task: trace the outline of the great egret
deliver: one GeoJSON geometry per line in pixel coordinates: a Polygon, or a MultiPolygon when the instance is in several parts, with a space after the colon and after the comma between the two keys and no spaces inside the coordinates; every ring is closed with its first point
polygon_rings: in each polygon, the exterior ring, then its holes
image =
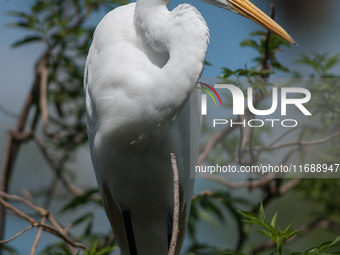
{"type": "MultiPolygon", "coordinates": [[[[209,31],[205,21],[196,8],[188,4],[181,4],[171,11],[167,10],[170,0],[136,0],[138,1],[115,9],[107,14],[97,26],[87,60],[84,80],[86,97],[88,136],[93,165],[106,212],[120,248],[122,255],[167,255],[171,234],[173,203],[173,182],[170,158],[170,153],[176,153],[180,183],[180,202],[179,233],[176,254],[180,253],[185,233],[190,207],[194,181],[190,176],[190,161],[189,150],[190,142],[195,151],[191,157],[191,164],[197,160],[200,126],[199,101],[195,90],[203,69],[209,37],[209,31]],[[191,110],[194,122],[190,131],[191,142],[189,138],[189,107],[187,103],[190,97],[196,107],[196,111],[191,110]]],[[[247,0],[202,0],[208,3],[242,15],[250,19],[290,42],[294,43],[293,39],[276,23],[254,5],[247,0]]]]}

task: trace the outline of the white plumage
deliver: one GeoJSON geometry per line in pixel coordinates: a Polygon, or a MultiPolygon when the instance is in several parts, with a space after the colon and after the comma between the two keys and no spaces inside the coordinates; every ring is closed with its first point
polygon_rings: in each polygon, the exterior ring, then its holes
{"type": "MultiPolygon", "coordinates": [[[[168,10],[169,0],[141,0],[115,9],[106,15],[96,29],[87,60],[85,74],[85,83],[88,135],[93,165],[106,212],[123,255],[167,255],[171,233],[173,205],[173,181],[170,157],[170,153],[176,153],[180,183],[180,231],[176,254],[179,254],[183,241],[189,213],[194,180],[190,176],[190,169],[197,161],[200,129],[199,92],[193,93],[202,74],[209,36],[209,32],[205,21],[196,8],[187,4],[180,5],[172,11],[168,10]],[[190,97],[192,102],[190,108],[188,101],[190,97]]],[[[243,5],[247,0],[226,1],[220,0],[207,0],[208,3],[246,15],[234,6],[239,2],[243,5]]]]}

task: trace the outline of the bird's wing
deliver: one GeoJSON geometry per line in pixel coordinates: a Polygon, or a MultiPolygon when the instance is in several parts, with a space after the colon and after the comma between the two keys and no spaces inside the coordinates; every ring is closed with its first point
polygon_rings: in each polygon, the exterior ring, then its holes
{"type": "MultiPolygon", "coordinates": [[[[105,136],[108,130],[113,134],[118,134],[125,128],[133,127],[141,123],[140,130],[149,130],[148,121],[144,121],[143,117],[148,113],[156,110],[150,106],[150,102],[154,99],[150,93],[150,88],[147,88],[150,77],[166,63],[169,57],[168,53],[158,53],[154,51],[138,37],[134,26],[133,19],[135,2],[127,5],[116,8],[105,16],[96,28],[93,41],[88,55],[86,67],[85,79],[86,104],[88,116],[88,124],[90,135],[97,132],[96,128],[101,128],[100,133],[105,136]],[[115,118],[113,122],[112,116],[121,116],[115,118]],[[141,98],[147,99],[141,102],[141,98]]],[[[134,135],[137,138],[144,134],[142,131],[134,135]]],[[[120,135],[116,141],[125,138],[120,135]]],[[[93,146],[97,146],[96,142],[93,146]]]]}
{"type": "MultiPolygon", "coordinates": [[[[170,159],[170,152],[176,153],[180,172],[181,194],[180,232],[178,249],[176,254],[178,254],[184,238],[185,229],[189,215],[192,191],[194,181],[188,173],[190,152],[184,144],[190,144],[189,127],[190,104],[187,105],[172,124],[170,135],[165,133],[154,136],[146,146],[130,143],[131,147],[120,149],[118,145],[120,139],[125,139],[124,135],[126,129],[141,130],[143,126],[126,125],[126,116],[131,116],[132,111],[140,112],[140,108],[148,110],[148,105],[138,105],[136,100],[144,95],[137,94],[144,91],[138,87],[157,70],[165,64],[169,57],[167,53],[163,54],[154,52],[149,46],[145,45],[136,34],[133,24],[133,16],[135,4],[130,4],[112,10],[100,23],[97,28],[87,61],[84,81],[85,85],[88,133],[92,160],[106,212],[117,238],[123,254],[128,254],[129,247],[123,222],[123,210],[129,209],[137,242],[141,251],[152,251],[148,254],[163,254],[167,249],[167,218],[172,212],[171,202],[173,198],[172,183],[172,173],[170,159]],[[154,218],[152,223],[145,221],[146,216],[154,218]],[[124,125],[120,125],[120,119],[125,120],[124,125]],[[112,135],[118,135],[113,139],[112,135]]],[[[200,132],[199,115],[194,110],[194,130],[195,138],[200,132]]],[[[193,101],[197,105],[190,110],[198,109],[198,96],[195,92],[193,101]]],[[[137,117],[143,123],[148,124],[148,120],[142,114],[137,117]]],[[[192,143],[197,151],[196,144],[192,143]]]]}

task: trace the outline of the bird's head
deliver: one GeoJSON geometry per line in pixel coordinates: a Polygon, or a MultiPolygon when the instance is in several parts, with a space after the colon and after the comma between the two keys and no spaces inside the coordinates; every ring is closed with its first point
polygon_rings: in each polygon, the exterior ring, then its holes
{"type": "Polygon", "coordinates": [[[253,4],[248,0],[201,0],[207,3],[221,8],[226,9],[250,19],[266,29],[277,35],[282,38],[291,43],[297,45],[290,35],[279,25],[272,19],[253,4]]]}

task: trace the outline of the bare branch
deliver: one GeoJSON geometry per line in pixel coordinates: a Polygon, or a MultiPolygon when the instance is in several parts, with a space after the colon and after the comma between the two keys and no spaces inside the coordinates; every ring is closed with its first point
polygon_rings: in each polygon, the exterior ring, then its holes
{"type": "Polygon", "coordinates": [[[34,226],[36,226],[36,222],[33,218],[22,212],[18,209],[7,202],[1,197],[0,198],[0,203],[4,206],[9,209],[13,212],[18,216],[24,219],[29,222],[34,226]]]}
{"type": "Polygon", "coordinates": [[[279,137],[269,144],[260,149],[257,150],[259,150],[258,154],[264,149],[269,148],[285,137],[287,135],[293,131],[294,131],[298,128],[296,127],[295,127],[291,129],[286,132],[279,137]]]}
{"type": "Polygon", "coordinates": [[[338,161],[338,157],[337,156],[333,156],[329,154],[326,154],[318,150],[313,147],[305,147],[304,150],[305,151],[309,152],[315,156],[323,161],[328,162],[336,162],[338,161]]]}
{"type": "MultiPolygon", "coordinates": [[[[39,241],[43,230],[43,228],[44,227],[40,226],[36,235],[36,237],[32,246],[31,252],[30,255],[34,255],[39,241]]],[[[46,219],[46,216],[43,216],[41,222],[41,224],[44,224],[46,219]]]]}
{"type": "Polygon", "coordinates": [[[174,185],[174,208],[173,217],[172,236],[169,249],[168,255],[174,255],[176,250],[177,241],[179,230],[179,210],[180,206],[179,195],[179,179],[177,165],[176,158],[175,154],[171,153],[171,162],[173,171],[174,185]]]}
{"type": "MultiPolygon", "coordinates": [[[[41,222],[39,222],[34,219],[21,211],[7,202],[1,197],[0,198],[0,203],[4,206],[9,209],[21,218],[25,219],[26,221],[30,222],[33,227],[42,227],[43,229],[44,230],[49,232],[59,237],[64,240],[65,243],[69,244],[74,247],[81,248],[85,250],[89,250],[89,248],[85,245],[81,243],[75,242],[68,237],[64,230],[59,228],[61,226],[58,227],[45,224],[41,222]]],[[[48,214],[46,218],[50,219],[50,214],[48,214]]]]}
{"type": "Polygon", "coordinates": [[[33,136],[33,131],[31,130],[29,130],[22,132],[19,133],[11,130],[9,131],[12,133],[13,139],[15,139],[17,142],[24,143],[31,140],[33,136]]]}
{"type": "Polygon", "coordinates": [[[281,186],[279,190],[280,195],[286,194],[289,191],[293,188],[297,186],[299,183],[300,185],[301,179],[294,179],[281,186]]]}
{"type": "Polygon", "coordinates": [[[340,130],[335,133],[326,137],[312,141],[302,141],[299,139],[295,141],[284,143],[274,146],[256,147],[254,148],[257,150],[276,150],[281,148],[293,146],[297,145],[302,146],[308,146],[325,143],[338,136],[340,136],[340,130]]]}
{"type": "MultiPolygon", "coordinates": [[[[64,230],[61,226],[53,216],[53,215],[49,213],[47,216],[48,221],[58,230],[62,233],[67,236],[67,232],[69,227],[67,226],[64,230]]],[[[72,253],[72,254],[76,254],[77,253],[75,249],[73,248],[76,247],[69,243],[66,243],[67,246],[72,253]]]]}
{"type": "Polygon", "coordinates": [[[236,125],[235,125],[231,127],[228,127],[215,133],[205,144],[201,149],[198,162],[198,165],[202,165],[204,161],[210,153],[217,143],[221,141],[233,131],[236,127],[236,125]]]}
{"type": "Polygon", "coordinates": [[[20,201],[20,202],[24,203],[32,209],[39,213],[40,215],[45,216],[48,214],[48,211],[41,207],[36,206],[28,200],[16,195],[10,195],[1,191],[0,192],[0,196],[5,198],[8,199],[16,201],[20,201]]]}
{"type": "MultiPolygon", "coordinates": [[[[269,48],[271,32],[268,30],[265,42],[265,51],[264,55],[262,59],[262,63],[261,70],[270,70],[270,64],[269,66],[268,62],[270,58],[270,48],[269,48]]],[[[275,5],[273,4],[271,4],[271,17],[274,21],[275,15],[275,5]]],[[[270,75],[265,75],[267,76],[262,78],[268,78],[269,76],[270,75]]]]}
{"type": "Polygon", "coordinates": [[[62,183],[67,190],[71,193],[78,196],[83,194],[84,193],[83,190],[80,189],[71,184],[62,173],[62,169],[57,165],[49,154],[47,149],[45,145],[41,139],[37,136],[34,136],[34,140],[36,144],[48,162],[51,167],[54,171],[57,177],[59,177],[62,183]]]}
{"type": "Polygon", "coordinates": [[[199,193],[200,194],[194,195],[192,196],[192,200],[196,199],[197,197],[206,196],[211,196],[212,194],[213,193],[209,190],[205,190],[199,193]]]}
{"type": "Polygon", "coordinates": [[[40,94],[39,92],[40,98],[39,97],[40,104],[40,108],[44,125],[44,129],[46,130],[47,128],[49,115],[48,117],[47,95],[47,91],[48,75],[47,59],[43,60],[45,61],[41,61],[37,69],[37,71],[39,74],[41,78],[40,79],[40,94]]]}
{"type": "Polygon", "coordinates": [[[13,240],[21,235],[27,231],[33,228],[35,226],[31,225],[27,227],[12,237],[6,240],[0,241],[0,244],[7,243],[13,240]]]}
{"type": "MultiPolygon", "coordinates": [[[[37,70],[39,65],[44,62],[48,55],[48,52],[45,52],[40,58],[36,66],[35,75],[35,79],[23,105],[14,131],[9,131],[7,136],[7,140],[6,145],[2,167],[1,181],[0,186],[0,190],[7,193],[8,187],[8,181],[11,175],[12,169],[17,157],[18,152],[21,146],[24,141],[16,138],[20,137],[20,136],[24,131],[30,110],[31,110],[31,106],[37,103],[39,96],[39,86],[40,76],[37,70]],[[16,134],[14,136],[13,132],[16,134]]],[[[2,239],[3,235],[5,219],[5,208],[0,204],[0,239],[2,239]]]]}
{"type": "Polygon", "coordinates": [[[275,173],[271,173],[266,176],[265,178],[254,181],[234,182],[230,181],[226,179],[221,176],[214,174],[201,173],[202,177],[203,177],[209,180],[216,182],[225,186],[228,188],[233,189],[247,188],[252,190],[266,185],[275,179],[275,173]]]}

